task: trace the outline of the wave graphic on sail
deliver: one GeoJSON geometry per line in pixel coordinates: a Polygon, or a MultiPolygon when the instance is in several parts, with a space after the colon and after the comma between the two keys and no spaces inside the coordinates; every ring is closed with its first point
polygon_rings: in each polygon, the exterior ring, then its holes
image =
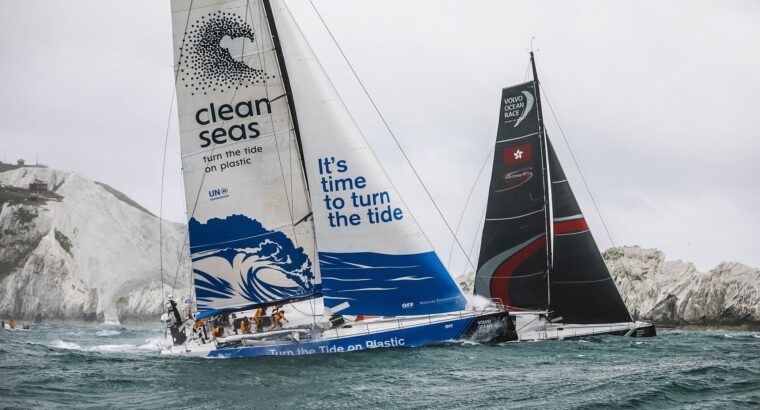
{"type": "Polygon", "coordinates": [[[191,239],[191,252],[198,311],[226,309],[256,305],[306,297],[319,291],[312,268],[312,264],[302,248],[294,246],[293,242],[283,232],[267,230],[257,221],[241,215],[233,215],[223,219],[213,218],[203,225],[194,219],[190,221],[191,239]]]}

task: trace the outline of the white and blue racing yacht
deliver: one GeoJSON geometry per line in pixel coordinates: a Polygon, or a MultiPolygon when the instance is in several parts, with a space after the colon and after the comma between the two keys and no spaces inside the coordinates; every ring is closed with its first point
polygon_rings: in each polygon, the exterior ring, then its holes
{"type": "Polygon", "coordinates": [[[495,303],[479,309],[470,307],[369,146],[283,1],[277,0],[172,0],[177,98],[194,293],[192,316],[179,312],[173,300],[165,318],[173,340],[161,346],[161,353],[218,357],[317,354],[385,347],[418,346],[467,338],[480,341],[515,340],[514,327],[506,309],[495,303]],[[249,319],[255,309],[284,304],[292,313],[292,308],[310,309],[308,319],[258,331],[234,328],[228,317],[233,314],[249,319]]]}

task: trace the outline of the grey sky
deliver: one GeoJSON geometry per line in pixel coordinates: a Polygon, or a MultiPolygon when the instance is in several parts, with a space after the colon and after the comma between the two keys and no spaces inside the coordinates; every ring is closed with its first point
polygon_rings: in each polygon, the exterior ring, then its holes
{"type": "MultiPolygon", "coordinates": [[[[468,192],[495,139],[501,87],[525,81],[531,35],[536,37],[539,76],[596,197],[616,245],[633,244],[663,249],[669,258],[695,261],[700,269],[708,269],[724,259],[759,266],[760,190],[754,176],[760,171],[760,77],[760,3],[752,1],[525,2],[491,1],[314,1],[452,226],[456,225],[468,192]]],[[[115,187],[158,213],[162,152],[167,121],[171,116],[164,215],[174,220],[184,220],[176,114],[168,115],[173,87],[171,22],[168,1],[0,1],[0,155],[31,160],[38,154],[41,162],[56,168],[77,171],[115,187]]],[[[313,13],[310,4],[301,0],[288,3],[333,81],[417,217],[445,259],[451,242],[444,225],[413,179],[400,154],[313,13]]],[[[610,245],[545,100],[548,129],[601,249],[610,245]]],[[[461,244],[470,248],[484,206],[488,169],[479,181],[460,231],[461,244]]],[[[455,274],[463,259],[455,258],[455,274]]]]}

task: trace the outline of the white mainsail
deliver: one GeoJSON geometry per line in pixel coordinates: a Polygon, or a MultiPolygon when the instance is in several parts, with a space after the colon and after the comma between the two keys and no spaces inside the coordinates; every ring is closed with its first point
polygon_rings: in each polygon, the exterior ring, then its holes
{"type": "Polygon", "coordinates": [[[172,0],[172,6],[177,94],[182,157],[193,273],[199,317],[259,305],[311,297],[321,291],[319,269],[316,263],[313,225],[310,218],[310,204],[294,125],[280,67],[267,20],[260,1],[172,0]]]}
{"type": "Polygon", "coordinates": [[[308,44],[284,2],[273,0],[271,5],[293,93],[303,144],[306,168],[310,184],[311,199],[318,244],[320,270],[322,274],[324,303],[329,309],[342,304],[341,313],[371,315],[412,315],[454,311],[464,308],[465,299],[435,253],[432,247],[373,153],[308,44]]]}

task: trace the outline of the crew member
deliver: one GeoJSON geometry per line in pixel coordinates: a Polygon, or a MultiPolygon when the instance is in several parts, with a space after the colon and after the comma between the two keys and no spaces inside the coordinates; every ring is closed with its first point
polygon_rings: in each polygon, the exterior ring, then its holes
{"type": "Polygon", "coordinates": [[[176,325],[179,326],[182,322],[181,316],[177,308],[177,304],[176,303],[173,299],[172,294],[168,295],[168,307],[169,313],[170,313],[174,316],[176,325]]]}
{"type": "Polygon", "coordinates": [[[238,329],[241,329],[241,326],[242,318],[237,318],[237,315],[234,313],[232,313],[232,328],[235,334],[239,333],[238,332],[238,329]]]}
{"type": "Polygon", "coordinates": [[[200,338],[201,342],[205,344],[206,342],[207,336],[206,332],[205,323],[209,320],[206,318],[204,318],[194,322],[194,333],[200,338]]]}
{"type": "Polygon", "coordinates": [[[10,320],[9,324],[9,328],[12,330],[16,329],[16,324],[14,320],[10,320]]]}
{"type": "Polygon", "coordinates": [[[256,311],[253,319],[256,325],[256,332],[258,333],[262,332],[263,328],[263,319],[266,315],[266,309],[265,307],[261,307],[256,310],[256,311]]]}
{"type": "MultiPolygon", "coordinates": [[[[270,331],[277,329],[282,328],[282,324],[281,321],[283,320],[287,322],[287,320],[285,317],[285,312],[282,310],[276,310],[274,314],[273,312],[272,319],[272,326],[267,330],[270,331]]],[[[281,309],[281,305],[277,305],[280,307],[281,309]]]]}
{"type": "Polygon", "coordinates": [[[240,322],[240,328],[241,334],[249,334],[251,329],[251,323],[248,317],[243,317],[240,322]]]}

